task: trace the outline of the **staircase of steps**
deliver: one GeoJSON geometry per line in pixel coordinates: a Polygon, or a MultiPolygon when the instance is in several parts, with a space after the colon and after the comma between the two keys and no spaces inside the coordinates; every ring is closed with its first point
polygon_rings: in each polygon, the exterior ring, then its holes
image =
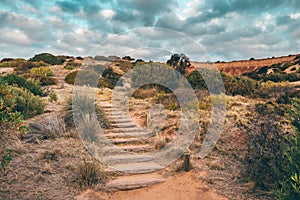
{"type": "Polygon", "coordinates": [[[146,139],[156,133],[148,133],[142,130],[138,127],[126,116],[116,110],[113,109],[111,104],[107,101],[100,100],[99,105],[105,112],[110,124],[110,128],[106,132],[106,136],[114,146],[108,146],[102,149],[103,153],[103,161],[108,165],[107,172],[115,172],[119,171],[124,173],[124,176],[121,176],[116,179],[109,182],[107,186],[109,190],[127,190],[139,188],[162,182],[166,180],[155,172],[159,170],[163,168],[163,167],[152,161],[155,159],[146,152],[152,151],[154,147],[148,143],[146,139]]]}

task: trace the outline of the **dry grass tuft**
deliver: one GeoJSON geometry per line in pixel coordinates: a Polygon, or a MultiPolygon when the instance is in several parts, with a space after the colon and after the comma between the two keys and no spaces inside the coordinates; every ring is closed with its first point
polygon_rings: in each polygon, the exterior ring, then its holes
{"type": "Polygon", "coordinates": [[[65,112],[64,120],[68,128],[69,127],[74,127],[76,122],[76,125],[80,124],[87,115],[96,115],[97,118],[102,128],[109,128],[109,123],[104,112],[99,106],[95,105],[95,102],[93,98],[79,94],[75,94],[73,98],[70,98],[67,102],[66,106],[64,108],[64,114],[65,112]],[[76,115],[74,119],[74,114],[76,115]]]}
{"type": "Polygon", "coordinates": [[[99,164],[98,162],[94,161],[85,161],[79,165],[75,172],[76,172],[76,181],[79,185],[81,187],[90,187],[98,185],[105,185],[108,180],[108,175],[105,171],[104,167],[99,164]]]}
{"type": "Polygon", "coordinates": [[[61,156],[62,153],[61,152],[59,149],[56,149],[52,151],[46,151],[43,153],[42,154],[41,158],[49,161],[58,161],[58,157],[61,156]]]}
{"type": "Polygon", "coordinates": [[[158,150],[162,148],[166,145],[167,141],[167,138],[161,134],[157,134],[154,139],[153,143],[154,143],[155,150],[158,150]]]}
{"type": "Polygon", "coordinates": [[[29,124],[29,131],[28,136],[33,135],[31,136],[36,137],[40,139],[55,139],[60,137],[65,133],[66,133],[65,125],[63,119],[61,118],[57,115],[53,115],[46,117],[46,118],[38,123],[33,123],[29,124]]]}

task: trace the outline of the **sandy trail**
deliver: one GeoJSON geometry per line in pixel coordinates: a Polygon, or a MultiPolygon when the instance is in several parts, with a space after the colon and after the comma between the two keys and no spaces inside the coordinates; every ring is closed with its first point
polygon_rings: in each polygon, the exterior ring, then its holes
{"type": "Polygon", "coordinates": [[[209,189],[207,185],[198,178],[201,176],[206,176],[205,172],[193,171],[187,173],[183,172],[178,173],[174,176],[168,178],[165,182],[154,185],[148,187],[135,190],[125,191],[121,191],[113,193],[109,193],[97,192],[90,190],[85,191],[76,198],[78,200],[139,200],[143,199],[144,200],[181,200],[185,199],[190,200],[227,200],[219,195],[213,190],[209,189]]]}

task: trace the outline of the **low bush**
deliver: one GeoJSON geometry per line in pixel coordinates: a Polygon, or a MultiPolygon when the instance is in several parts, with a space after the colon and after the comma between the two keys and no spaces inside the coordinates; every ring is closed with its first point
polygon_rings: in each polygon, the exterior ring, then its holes
{"type": "Polygon", "coordinates": [[[31,92],[25,89],[20,88],[13,86],[4,85],[0,86],[0,95],[4,98],[0,100],[0,123],[9,121],[16,117],[16,113],[18,117],[19,116],[26,118],[32,117],[43,112],[45,105],[42,100],[38,97],[34,96],[31,92]]]}
{"type": "Polygon", "coordinates": [[[50,77],[39,77],[35,78],[38,79],[40,83],[40,86],[58,85],[56,84],[58,84],[58,80],[54,78],[50,77]]]}
{"type": "Polygon", "coordinates": [[[300,199],[300,162],[300,122],[299,124],[300,118],[300,99],[296,98],[292,100],[292,109],[288,109],[291,119],[292,125],[294,126],[296,134],[288,137],[288,146],[285,150],[285,154],[287,162],[284,163],[284,167],[282,171],[280,171],[281,175],[280,186],[276,193],[278,199],[288,200],[293,199],[300,199]]]}
{"type": "Polygon", "coordinates": [[[76,62],[72,61],[71,61],[67,62],[67,63],[64,67],[65,69],[72,70],[81,66],[81,63],[76,62]]]}
{"type": "Polygon", "coordinates": [[[278,102],[287,103],[289,102],[288,98],[290,98],[297,97],[299,94],[295,87],[291,86],[289,82],[285,82],[277,83],[269,81],[268,82],[262,83],[259,89],[259,90],[256,91],[256,97],[267,98],[274,98],[278,100],[278,102]]]}
{"type": "Polygon", "coordinates": [[[53,76],[53,73],[50,68],[46,67],[40,67],[38,68],[33,68],[30,70],[30,74],[33,76],[42,77],[48,77],[53,76]]]}
{"type": "Polygon", "coordinates": [[[57,102],[58,98],[56,93],[53,92],[49,94],[49,101],[52,102],[57,102]]]}
{"type": "Polygon", "coordinates": [[[300,158],[300,122],[300,101],[297,97],[290,100],[292,105],[278,105],[274,102],[270,102],[256,105],[256,111],[260,114],[253,122],[248,131],[250,141],[248,154],[244,160],[245,166],[245,172],[244,177],[250,178],[246,181],[254,181],[256,188],[274,196],[272,198],[287,200],[300,198],[300,158]],[[281,118],[280,116],[285,116],[290,121],[294,128],[295,132],[286,132],[280,124],[279,122],[281,118]],[[280,113],[276,111],[278,107],[282,109],[280,113]]]}
{"type": "Polygon", "coordinates": [[[87,85],[101,87],[107,87],[113,89],[114,87],[117,83],[118,82],[121,75],[120,75],[116,73],[111,69],[110,68],[103,71],[103,68],[104,67],[98,66],[100,67],[94,67],[89,69],[85,69],[80,71],[77,70],[72,72],[65,77],[65,81],[66,83],[74,85],[76,80],[76,85],[87,85]],[[99,71],[102,71],[103,73],[101,78],[101,75],[100,77],[101,72],[99,71]],[[96,80],[96,83],[92,82],[96,80]]]}
{"type": "Polygon", "coordinates": [[[38,97],[34,96],[32,93],[27,90],[25,90],[18,88],[12,87],[11,90],[15,97],[15,105],[13,109],[13,111],[22,113],[22,115],[26,118],[32,117],[43,112],[45,105],[43,101],[38,97]]]}
{"type": "Polygon", "coordinates": [[[76,77],[77,77],[78,71],[73,71],[75,72],[72,72],[65,77],[65,81],[66,83],[74,85],[76,77]]]}
{"type": "Polygon", "coordinates": [[[48,64],[53,65],[60,65],[64,63],[65,59],[62,57],[57,57],[51,54],[47,53],[41,53],[36,55],[28,61],[30,61],[35,62],[42,61],[48,64]]]}
{"type": "Polygon", "coordinates": [[[49,65],[42,61],[37,62],[33,62],[24,60],[17,60],[17,59],[11,62],[11,67],[14,67],[16,72],[20,74],[28,73],[30,69],[35,68],[43,67],[49,65]]]}
{"type": "Polygon", "coordinates": [[[214,87],[214,93],[218,94],[222,92],[223,88],[221,87],[223,83],[226,91],[226,94],[236,96],[234,95],[252,96],[254,95],[256,91],[259,87],[259,83],[249,78],[240,76],[233,76],[222,73],[220,74],[222,79],[220,79],[219,73],[214,70],[205,69],[201,69],[201,75],[198,71],[194,71],[187,76],[187,79],[191,85],[194,89],[207,90],[208,90],[208,88],[203,77],[204,76],[207,78],[205,79],[210,81],[210,84],[213,89],[214,87]]]}
{"type": "Polygon", "coordinates": [[[10,162],[11,162],[14,155],[14,151],[9,149],[5,147],[4,148],[0,147],[0,163],[1,163],[0,167],[0,171],[1,173],[5,172],[5,169],[10,162]]]}
{"type": "Polygon", "coordinates": [[[10,74],[2,77],[0,77],[0,84],[16,85],[17,86],[28,90],[34,94],[35,95],[42,95],[43,93],[40,87],[36,84],[38,83],[31,80],[27,80],[23,77],[17,76],[19,75],[11,74],[10,74]]]}
{"type": "Polygon", "coordinates": [[[172,94],[159,93],[159,94],[155,96],[154,101],[156,104],[160,104],[164,106],[167,109],[171,110],[175,110],[180,109],[180,105],[178,100],[175,95],[175,94],[172,93],[172,94]]]}
{"type": "Polygon", "coordinates": [[[108,68],[103,72],[102,76],[104,80],[107,84],[110,89],[113,89],[118,82],[121,77],[121,75],[115,72],[114,71],[112,68],[108,68]]]}
{"type": "Polygon", "coordinates": [[[46,67],[40,67],[38,68],[33,68],[30,70],[30,74],[25,75],[23,75],[33,79],[34,79],[38,81],[40,86],[56,85],[58,83],[57,79],[50,77],[53,76],[53,73],[50,68],[46,67]]]}
{"type": "Polygon", "coordinates": [[[260,109],[261,114],[249,128],[248,132],[250,141],[249,146],[248,153],[244,161],[245,167],[244,178],[247,182],[251,182],[251,181],[255,183],[255,188],[264,191],[271,192],[275,190],[279,187],[279,182],[281,179],[281,172],[283,172],[283,166],[286,161],[284,149],[287,147],[287,142],[286,137],[283,133],[283,128],[276,122],[280,120],[275,114],[271,113],[266,109],[267,113],[260,109]]]}

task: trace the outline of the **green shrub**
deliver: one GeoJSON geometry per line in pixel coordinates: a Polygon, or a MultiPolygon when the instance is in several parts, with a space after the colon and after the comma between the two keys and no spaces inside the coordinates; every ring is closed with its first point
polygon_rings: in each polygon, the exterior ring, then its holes
{"type": "Polygon", "coordinates": [[[249,96],[253,97],[256,93],[260,86],[259,82],[253,80],[249,78],[240,76],[230,76],[223,74],[222,76],[224,81],[225,91],[226,89],[226,94],[235,96],[236,95],[249,96]]]}
{"type": "Polygon", "coordinates": [[[121,76],[121,75],[115,72],[114,71],[112,68],[108,68],[103,72],[102,76],[105,81],[107,84],[109,88],[113,89],[119,80],[121,76]]]}
{"type": "Polygon", "coordinates": [[[222,80],[220,80],[218,74],[215,70],[203,69],[202,68],[201,73],[201,75],[198,71],[194,71],[187,76],[187,78],[189,82],[194,89],[207,90],[208,90],[207,86],[202,76],[205,76],[210,82],[211,86],[216,92],[218,95],[221,91],[222,93],[222,88],[217,87],[222,86],[219,81],[223,81],[226,92],[226,94],[235,96],[236,95],[249,96],[253,96],[258,88],[259,88],[259,84],[258,82],[246,77],[238,76],[234,76],[228,75],[224,73],[221,73],[222,80]]]}
{"type": "Polygon", "coordinates": [[[54,78],[50,77],[40,77],[42,78],[38,78],[40,82],[40,86],[43,86],[54,85],[58,84],[58,80],[54,78]]]}
{"type": "Polygon", "coordinates": [[[6,167],[11,161],[13,157],[14,151],[6,148],[4,147],[5,148],[0,147],[0,161],[1,163],[0,168],[0,172],[4,172],[6,167]]]}
{"type": "Polygon", "coordinates": [[[12,87],[12,93],[14,94],[15,98],[15,105],[13,109],[13,111],[22,113],[22,115],[26,118],[32,117],[38,114],[44,113],[43,112],[45,105],[43,101],[38,97],[34,96],[32,93],[27,90],[25,90],[18,88],[12,87]]]}
{"type": "Polygon", "coordinates": [[[43,112],[45,105],[42,100],[38,97],[34,96],[32,93],[27,90],[13,86],[6,85],[2,85],[1,87],[0,85],[0,95],[4,98],[0,100],[0,123],[2,122],[6,122],[11,120],[16,119],[16,117],[21,115],[21,117],[27,118],[32,117],[43,112]]]}
{"type": "Polygon", "coordinates": [[[286,137],[283,133],[283,128],[278,124],[279,118],[275,114],[271,113],[267,109],[267,113],[264,113],[264,108],[260,110],[261,114],[255,120],[248,130],[249,140],[249,144],[248,153],[244,160],[245,170],[243,176],[246,181],[255,183],[255,188],[263,191],[272,192],[279,187],[279,182],[281,179],[281,175],[286,159],[284,150],[288,145],[286,137]]]}
{"type": "Polygon", "coordinates": [[[289,101],[287,98],[297,97],[298,96],[298,92],[296,88],[294,87],[288,82],[274,83],[276,82],[267,81],[269,82],[262,83],[259,89],[259,90],[256,91],[256,97],[267,98],[274,98],[278,100],[278,102],[284,103],[288,103],[289,101]]]}
{"type": "Polygon", "coordinates": [[[141,87],[142,88],[148,89],[151,88],[155,88],[159,91],[163,91],[167,93],[170,93],[178,88],[179,84],[179,80],[178,75],[170,66],[164,64],[158,63],[154,63],[152,64],[146,64],[142,66],[138,67],[136,67],[131,75],[131,79],[133,82],[132,86],[134,87],[134,88],[139,86],[140,87],[140,83],[151,83],[144,86],[141,87]]]}
{"type": "Polygon", "coordinates": [[[40,86],[56,85],[58,83],[57,79],[50,77],[53,76],[53,73],[50,68],[46,67],[40,67],[38,68],[33,68],[30,70],[30,74],[27,75],[27,76],[36,80],[38,80],[40,86]]]}
{"type": "Polygon", "coordinates": [[[177,98],[176,98],[175,94],[168,94],[160,93],[154,98],[154,101],[156,104],[160,104],[164,106],[167,109],[171,110],[175,110],[180,108],[180,105],[177,98]]]}
{"type": "Polygon", "coordinates": [[[65,77],[65,82],[69,84],[74,85],[76,77],[77,77],[78,71],[73,71],[75,72],[72,72],[65,77]]]}
{"type": "Polygon", "coordinates": [[[76,71],[72,72],[65,77],[65,81],[70,84],[74,85],[76,80],[76,85],[82,85],[80,86],[88,85],[97,87],[99,84],[100,75],[92,69],[82,69],[84,70],[76,71]],[[96,83],[92,82],[95,81],[96,81],[96,83]]]}
{"type": "Polygon", "coordinates": [[[277,191],[277,198],[286,200],[293,199],[300,199],[300,178],[299,180],[300,172],[300,122],[299,124],[300,118],[300,99],[292,99],[292,109],[287,109],[290,114],[292,123],[295,129],[296,135],[288,137],[288,146],[285,150],[285,153],[287,160],[282,171],[281,171],[281,176],[280,187],[277,191]]]}
{"type": "Polygon", "coordinates": [[[255,119],[248,132],[250,137],[249,152],[245,159],[246,169],[244,176],[255,182],[256,188],[260,189],[276,196],[277,199],[287,200],[300,198],[300,131],[300,99],[294,98],[290,100],[292,105],[276,105],[276,103],[258,104],[256,107],[256,111],[260,113],[259,118],[255,119]],[[278,122],[281,118],[276,115],[277,111],[276,110],[279,106],[284,113],[280,115],[288,118],[295,129],[295,133],[285,133],[278,122]],[[266,121],[263,119],[269,119],[266,121]]]}
{"type": "Polygon", "coordinates": [[[81,66],[81,63],[79,63],[72,61],[68,61],[70,62],[67,62],[66,66],[64,66],[65,69],[72,70],[81,66]]]}
{"type": "Polygon", "coordinates": [[[53,92],[49,94],[49,101],[52,102],[57,102],[58,98],[56,93],[53,92]]]}
{"type": "Polygon", "coordinates": [[[0,68],[3,67],[4,68],[8,68],[12,67],[12,62],[10,61],[4,61],[6,62],[1,62],[0,64],[0,68]]]}
{"type": "Polygon", "coordinates": [[[53,73],[50,68],[46,67],[40,67],[38,68],[33,68],[30,70],[30,74],[34,76],[41,77],[48,77],[53,76],[53,73]]]}
{"type": "Polygon", "coordinates": [[[92,69],[85,69],[80,71],[80,72],[77,70],[73,72],[72,72],[65,77],[65,81],[66,83],[74,85],[76,80],[76,85],[90,85],[91,81],[96,80],[99,82],[97,84],[93,83],[92,84],[94,85],[92,86],[113,88],[119,79],[120,75],[116,75],[116,73],[110,71],[105,71],[103,74],[103,78],[100,78],[100,74],[101,73],[94,71],[98,69],[90,68],[92,69]]]}
{"type": "Polygon", "coordinates": [[[33,62],[24,60],[19,60],[17,59],[11,62],[11,67],[14,67],[16,72],[21,73],[25,73],[29,72],[29,70],[33,68],[37,68],[45,66],[47,66],[47,64],[45,62],[41,61],[37,62],[33,62]]]}
{"type": "Polygon", "coordinates": [[[40,95],[40,97],[43,93],[40,87],[36,83],[31,80],[27,80],[23,77],[21,77],[17,75],[13,74],[10,74],[3,77],[0,77],[0,84],[16,85],[17,86],[28,90],[34,94],[35,95],[40,95]]]}
{"type": "Polygon", "coordinates": [[[65,59],[61,57],[57,57],[51,54],[47,53],[41,53],[36,55],[28,61],[36,62],[41,61],[42,61],[48,64],[53,65],[60,65],[64,63],[65,59]]]}

